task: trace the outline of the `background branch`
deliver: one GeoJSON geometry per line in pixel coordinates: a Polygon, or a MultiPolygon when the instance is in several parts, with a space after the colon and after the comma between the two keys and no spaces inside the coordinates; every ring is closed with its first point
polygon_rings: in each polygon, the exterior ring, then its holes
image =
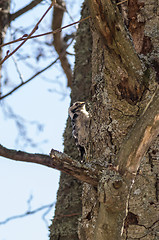
{"type": "Polygon", "coordinates": [[[39,3],[43,1],[44,0],[32,0],[34,1],[30,2],[30,4],[29,4],[16,12],[12,14],[10,14],[10,22],[14,20],[18,17],[30,10],[37,6],[39,3]]]}
{"type": "Polygon", "coordinates": [[[8,52],[10,51],[7,51],[6,56],[4,58],[0,63],[1,64],[2,64],[10,57],[24,44],[36,31],[37,30],[40,23],[44,18],[49,11],[54,5],[55,4],[55,0],[53,0],[49,7],[48,8],[37,23],[33,29],[28,36],[24,39],[22,43],[10,53],[8,52]]]}
{"type": "MultiPolygon", "coordinates": [[[[45,205],[42,206],[33,210],[29,210],[29,209],[25,212],[21,214],[9,217],[2,221],[0,221],[0,225],[3,225],[13,220],[26,217],[27,216],[35,214],[45,209],[47,209],[47,213],[55,204],[55,202],[53,202],[53,203],[45,205]]],[[[44,221],[46,221],[45,218],[44,221]]]]}
{"type": "MultiPolygon", "coordinates": [[[[63,70],[66,75],[67,79],[67,86],[70,87],[71,87],[72,83],[72,72],[71,67],[66,56],[66,49],[67,45],[63,38],[62,39],[61,32],[59,32],[54,35],[54,40],[53,42],[55,49],[59,56],[63,70]]],[[[59,28],[61,28],[63,17],[64,13],[66,9],[65,2],[62,0],[57,0],[57,5],[54,6],[53,18],[52,23],[52,27],[53,31],[59,28]],[[60,6],[62,7],[59,7],[60,6]]]]}
{"type": "MultiPolygon", "coordinates": [[[[64,26],[57,29],[53,31],[48,32],[36,35],[30,37],[29,39],[32,39],[48,35],[52,34],[56,34],[57,32],[61,32],[62,30],[66,28],[82,22],[90,18],[90,16],[87,17],[80,20],[64,26]]],[[[17,42],[22,41],[29,35],[25,34],[23,36],[17,39],[6,43],[0,44],[0,47],[3,47],[17,42]]]]}
{"type": "Polygon", "coordinates": [[[32,80],[40,74],[47,70],[48,69],[52,66],[57,62],[59,58],[56,59],[50,64],[43,69],[39,71],[30,78],[27,80],[23,82],[14,88],[6,94],[0,97],[0,101],[1,100],[5,98],[10,95],[21,87],[23,86],[32,80]]]}

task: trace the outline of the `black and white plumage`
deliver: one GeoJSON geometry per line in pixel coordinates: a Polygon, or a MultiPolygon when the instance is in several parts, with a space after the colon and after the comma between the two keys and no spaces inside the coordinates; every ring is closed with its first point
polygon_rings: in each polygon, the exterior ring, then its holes
{"type": "Polygon", "coordinates": [[[69,112],[68,110],[72,123],[72,127],[73,129],[72,134],[75,139],[76,145],[77,145],[81,156],[81,161],[83,158],[84,154],[86,154],[86,148],[88,143],[89,127],[89,114],[86,110],[85,106],[85,102],[76,102],[69,108],[69,112]]]}

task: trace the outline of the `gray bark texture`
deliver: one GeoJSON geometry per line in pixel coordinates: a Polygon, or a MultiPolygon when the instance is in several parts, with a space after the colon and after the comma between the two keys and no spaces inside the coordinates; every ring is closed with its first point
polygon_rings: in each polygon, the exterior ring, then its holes
{"type": "MultiPolygon", "coordinates": [[[[57,195],[57,200],[55,214],[52,224],[50,227],[50,239],[53,240],[71,240],[69,239],[77,240],[79,239],[77,231],[78,227],[78,221],[81,216],[82,202],[81,203],[82,193],[82,185],[79,181],[68,175],[64,173],[61,173],[59,188],[57,195]]],[[[92,42],[92,38],[89,25],[89,21],[79,23],[79,28],[77,32],[76,42],[75,47],[76,56],[74,74],[72,83],[71,104],[74,102],[79,100],[84,101],[88,101],[90,96],[91,76],[91,62],[92,42]]],[[[79,160],[77,148],[76,148],[74,139],[72,137],[72,128],[71,124],[70,119],[68,119],[66,129],[64,133],[64,152],[75,159],[79,160]]],[[[89,16],[88,7],[84,3],[81,14],[82,18],[89,16]]]]}
{"type": "MultiPolygon", "coordinates": [[[[78,30],[75,49],[76,53],[75,69],[72,90],[72,103],[78,100],[86,100],[88,104],[88,109],[91,117],[89,147],[87,162],[94,162],[103,167],[97,188],[84,182],[83,186],[78,182],[63,174],[61,176],[60,185],[57,197],[57,202],[55,216],[51,229],[51,240],[71,239],[90,240],[130,240],[134,239],[155,240],[159,239],[159,191],[158,160],[159,156],[158,121],[159,117],[158,98],[159,65],[158,40],[158,16],[159,10],[157,1],[148,1],[132,0],[118,6],[115,1],[101,0],[89,0],[89,14],[86,10],[86,2],[83,6],[82,17],[91,16],[90,24],[91,28],[91,33],[87,22],[81,23],[78,30]],[[77,213],[77,208],[82,212],[74,217],[72,213],[77,213]]],[[[71,127],[69,119],[64,135],[65,152],[76,159],[77,153],[74,149],[74,143],[71,137],[71,127]]]]}

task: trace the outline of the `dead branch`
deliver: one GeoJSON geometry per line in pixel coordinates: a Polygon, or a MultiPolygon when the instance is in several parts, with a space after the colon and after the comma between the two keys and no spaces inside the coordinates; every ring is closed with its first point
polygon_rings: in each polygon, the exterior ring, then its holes
{"type": "Polygon", "coordinates": [[[6,55],[2,61],[1,60],[0,65],[2,64],[11,56],[27,41],[34,33],[38,28],[38,27],[40,23],[49,11],[54,5],[55,4],[55,0],[53,0],[49,7],[48,8],[37,23],[29,35],[25,38],[21,44],[10,53],[9,52],[8,50],[6,54],[6,55]]]}
{"type": "MultiPolygon", "coordinates": [[[[59,56],[61,63],[61,65],[67,78],[67,86],[70,87],[71,87],[72,83],[72,71],[70,65],[66,56],[66,47],[67,47],[66,43],[63,39],[61,35],[61,32],[59,32],[55,35],[54,36],[54,40],[53,42],[55,49],[59,56]]],[[[57,0],[57,7],[55,4],[54,8],[52,24],[52,27],[53,31],[59,28],[61,28],[63,17],[66,8],[65,6],[65,2],[62,0],[57,0]],[[58,7],[58,5],[60,6],[62,7],[58,7]]]]}
{"type": "Polygon", "coordinates": [[[148,106],[135,125],[132,129],[131,133],[129,135],[125,140],[121,147],[121,149],[118,156],[117,155],[117,159],[119,166],[119,172],[123,174],[126,173],[136,174],[138,169],[140,165],[140,162],[146,152],[152,143],[159,133],[159,89],[157,89],[155,94],[153,96],[153,100],[152,98],[149,105],[148,103],[148,106]]]}
{"type": "Polygon", "coordinates": [[[81,181],[86,182],[94,186],[97,186],[98,182],[98,173],[99,171],[96,166],[92,164],[82,164],[65,154],[52,149],[50,155],[50,156],[42,154],[33,154],[21,151],[14,150],[5,148],[1,144],[0,147],[0,156],[14,160],[18,161],[34,163],[40,164],[49,167],[59,170],[72,176],[81,181]]]}
{"type": "Polygon", "coordinates": [[[29,11],[30,10],[31,10],[35,7],[41,2],[43,1],[41,0],[34,0],[31,2],[26,6],[16,12],[12,14],[10,14],[10,21],[8,22],[10,22],[14,20],[23,14],[29,11]]]}

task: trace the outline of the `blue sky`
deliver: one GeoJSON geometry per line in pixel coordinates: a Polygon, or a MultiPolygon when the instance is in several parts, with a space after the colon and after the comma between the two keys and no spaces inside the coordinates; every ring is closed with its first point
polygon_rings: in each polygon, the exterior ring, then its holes
{"type": "MultiPolygon", "coordinates": [[[[68,116],[68,109],[70,102],[70,91],[66,86],[66,79],[58,62],[48,71],[43,74],[44,78],[38,77],[1,102],[0,109],[1,122],[0,127],[0,143],[6,147],[29,152],[33,152],[49,154],[51,148],[61,151],[63,150],[63,139],[62,135],[65,127],[66,120],[68,116]],[[32,139],[38,145],[34,148],[26,143],[23,137],[19,136],[17,126],[14,119],[9,115],[3,114],[8,112],[8,107],[10,107],[16,115],[22,117],[21,121],[27,126],[27,137],[32,139]],[[30,124],[30,122],[37,122],[41,124],[43,131],[38,131],[36,124],[30,124]],[[54,90],[65,93],[65,97],[58,93],[54,92],[54,90]]],[[[0,157],[0,188],[1,194],[0,203],[0,222],[11,216],[24,213],[28,207],[27,201],[32,194],[33,197],[31,204],[32,210],[55,201],[59,178],[59,172],[55,170],[42,166],[36,164],[32,164],[13,161],[0,157]]],[[[48,230],[44,222],[41,217],[45,210],[43,212],[24,218],[11,221],[4,225],[0,225],[0,240],[27,240],[29,239],[48,240],[48,230]]],[[[46,3],[30,12],[23,17],[18,18],[12,25],[12,29],[8,31],[6,42],[10,40],[10,33],[15,31],[15,28],[22,29],[25,25],[32,26],[38,20],[47,8],[50,1],[46,1],[46,3]]],[[[12,58],[4,64],[3,77],[9,79],[8,85],[3,89],[4,93],[7,92],[19,83],[20,80],[12,58]]],[[[37,62],[31,58],[28,62],[35,67],[33,70],[21,61],[18,61],[18,66],[23,76],[25,81],[33,74],[35,70],[41,69],[49,63],[51,59],[43,60],[37,62]]],[[[72,14],[75,21],[79,19],[79,14],[81,2],[76,0],[69,4],[68,11],[72,14]]],[[[50,12],[39,28],[37,33],[50,31],[51,19],[51,10],[50,12]]],[[[31,50],[36,55],[36,49],[30,40],[20,51],[24,55],[31,50]]],[[[12,10],[15,11],[31,1],[26,1],[14,0],[14,4],[12,4],[12,10]]],[[[70,17],[66,15],[63,25],[71,23],[70,17]]],[[[54,208],[47,217],[48,224],[53,215],[54,208]]],[[[50,56],[56,57],[53,48],[50,56]]],[[[51,36],[44,39],[51,42],[51,36]]],[[[74,57],[70,58],[73,67],[74,57]]],[[[68,51],[73,52],[72,46],[68,51]]],[[[18,60],[18,55],[15,55],[16,60],[18,60]]],[[[6,47],[4,51],[5,52],[9,47],[6,47]]]]}

